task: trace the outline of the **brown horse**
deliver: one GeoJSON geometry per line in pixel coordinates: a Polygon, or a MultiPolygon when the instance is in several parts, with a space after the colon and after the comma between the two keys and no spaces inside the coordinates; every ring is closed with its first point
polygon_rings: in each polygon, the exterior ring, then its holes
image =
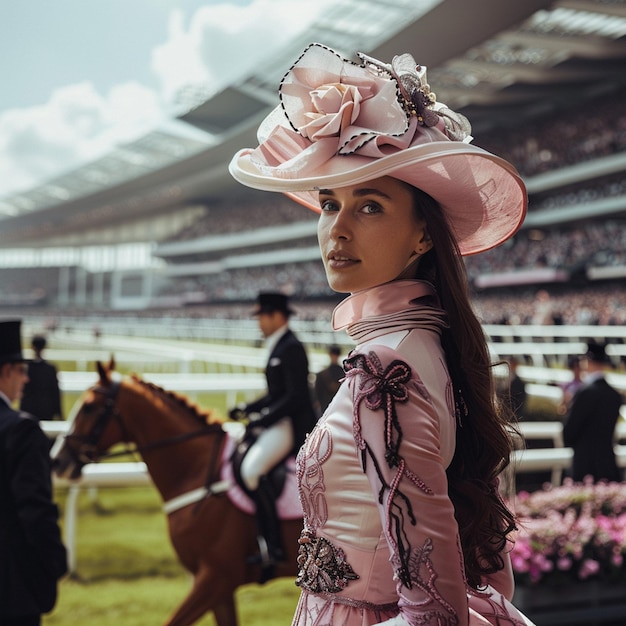
{"type": "MultiPolygon", "coordinates": [[[[259,580],[259,567],[247,563],[258,550],[255,518],[235,506],[224,492],[208,493],[200,499],[181,506],[180,497],[203,491],[202,487],[219,484],[221,455],[227,436],[220,421],[191,404],[183,397],[146,382],[135,376],[115,381],[111,375],[114,365],[113,359],[107,368],[98,362],[99,383],[85,392],[68,434],[58,452],[54,452],[54,468],[58,475],[78,479],[83,465],[103,458],[112,445],[122,442],[133,443],[145,462],[152,479],[164,502],[180,502],[168,516],[170,540],[181,563],[194,577],[191,591],[165,624],[169,626],[190,626],[209,611],[213,611],[218,626],[238,626],[234,592],[239,586],[259,580]]],[[[301,520],[282,521],[283,542],[287,550],[287,560],[276,568],[276,576],[295,576],[298,539],[302,525],[301,520]]]]}

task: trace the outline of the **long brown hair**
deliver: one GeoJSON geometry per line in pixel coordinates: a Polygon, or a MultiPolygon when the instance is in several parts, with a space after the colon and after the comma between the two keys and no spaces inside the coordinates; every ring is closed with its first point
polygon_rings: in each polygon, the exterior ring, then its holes
{"type": "Polygon", "coordinates": [[[512,439],[506,426],[509,419],[496,397],[491,364],[485,335],[471,304],[465,266],[448,222],[436,201],[427,194],[409,185],[414,197],[415,208],[420,217],[426,221],[428,234],[434,245],[420,260],[416,278],[426,279],[435,286],[443,309],[447,312],[449,327],[442,333],[442,342],[451,379],[454,386],[457,412],[456,447],[453,459],[447,470],[449,496],[454,506],[464,557],[466,578],[470,587],[479,588],[484,584],[484,576],[500,570],[505,566],[501,555],[506,546],[508,534],[516,528],[514,515],[505,505],[498,492],[498,476],[508,464],[512,445],[512,439]]]}

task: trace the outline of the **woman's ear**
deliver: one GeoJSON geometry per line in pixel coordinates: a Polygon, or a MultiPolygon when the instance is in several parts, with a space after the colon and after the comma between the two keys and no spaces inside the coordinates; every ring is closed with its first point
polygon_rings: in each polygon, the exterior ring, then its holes
{"type": "Polygon", "coordinates": [[[419,241],[418,245],[415,249],[415,253],[422,255],[429,251],[433,247],[433,243],[431,237],[425,229],[421,238],[419,241]]]}

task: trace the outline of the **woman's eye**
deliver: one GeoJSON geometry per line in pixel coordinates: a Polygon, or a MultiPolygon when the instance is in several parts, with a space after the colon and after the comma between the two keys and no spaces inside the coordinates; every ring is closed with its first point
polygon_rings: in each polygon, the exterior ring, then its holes
{"type": "Polygon", "coordinates": [[[372,202],[368,202],[362,206],[361,210],[365,213],[369,214],[381,212],[382,208],[381,207],[378,203],[372,202]]]}
{"type": "Polygon", "coordinates": [[[320,204],[321,210],[327,212],[331,211],[335,211],[337,210],[337,206],[335,202],[331,200],[322,200],[320,204]]]}

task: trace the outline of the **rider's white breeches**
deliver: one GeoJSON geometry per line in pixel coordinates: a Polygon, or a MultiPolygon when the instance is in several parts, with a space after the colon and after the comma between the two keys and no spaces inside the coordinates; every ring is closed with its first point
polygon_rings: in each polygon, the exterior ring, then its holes
{"type": "Polygon", "coordinates": [[[272,426],[262,431],[258,438],[244,458],[241,467],[242,478],[248,489],[253,491],[258,488],[259,478],[267,473],[289,454],[294,444],[293,426],[290,418],[285,417],[272,426]]]}

